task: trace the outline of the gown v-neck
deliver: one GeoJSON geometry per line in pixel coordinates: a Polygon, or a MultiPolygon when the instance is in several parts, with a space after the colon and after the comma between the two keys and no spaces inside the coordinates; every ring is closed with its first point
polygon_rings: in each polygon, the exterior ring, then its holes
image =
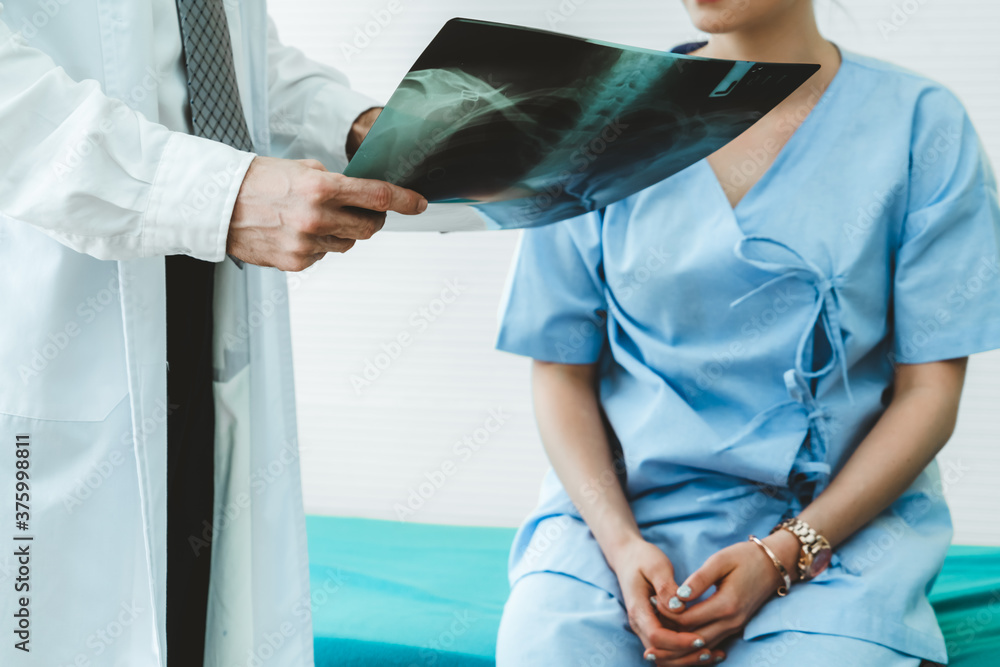
{"type": "Polygon", "coordinates": [[[815,133],[822,124],[816,117],[825,114],[835,98],[833,94],[840,87],[846,67],[850,61],[849,53],[835,45],[840,55],[840,63],[836,72],[810,112],[779,150],[772,163],[751,186],[735,204],[731,202],[717,174],[707,158],[698,162],[714,183],[714,189],[731,211],[734,218],[739,219],[740,211],[746,208],[745,202],[756,196],[782,167],[782,163],[788,161],[788,154],[792,152],[796,145],[807,140],[808,136],[815,133]]]}

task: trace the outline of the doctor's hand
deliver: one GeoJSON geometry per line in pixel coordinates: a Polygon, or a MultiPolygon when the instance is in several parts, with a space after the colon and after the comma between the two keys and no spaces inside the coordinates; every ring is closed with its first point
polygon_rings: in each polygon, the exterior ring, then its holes
{"type": "Polygon", "coordinates": [[[286,271],[302,271],[330,252],[346,252],[359,240],[368,239],[381,229],[388,210],[408,215],[419,214],[427,208],[427,202],[421,195],[385,182],[351,178],[326,171],[322,164],[314,160],[297,161],[257,156],[252,162],[239,191],[228,232],[227,253],[250,264],[274,267],[286,271]]]}
{"type": "Polygon", "coordinates": [[[710,658],[722,656],[718,651],[716,656],[704,648],[706,641],[699,633],[680,630],[670,619],[668,602],[677,592],[672,563],[658,547],[642,539],[636,539],[612,555],[611,564],[617,576],[624,599],[630,625],[645,647],[644,659],[661,667],[669,667],[705,664],[700,654],[708,654],[710,658]]]}
{"type": "Polygon", "coordinates": [[[375,107],[363,112],[354,122],[348,136],[345,148],[347,157],[351,159],[355,154],[383,109],[382,107],[375,107]]]}
{"type": "MultiPolygon", "coordinates": [[[[753,542],[745,541],[729,546],[714,554],[696,571],[689,576],[677,597],[683,606],[672,616],[679,627],[695,632],[702,636],[710,648],[714,648],[726,638],[739,632],[766,602],[774,596],[778,586],[784,584],[773,563],[764,551],[753,542]],[[717,588],[703,601],[687,606],[688,602],[698,599],[713,586],[717,588]]],[[[778,531],[763,540],[786,567],[794,582],[796,575],[794,564],[798,556],[799,544],[797,539],[787,531],[778,531]]]]}

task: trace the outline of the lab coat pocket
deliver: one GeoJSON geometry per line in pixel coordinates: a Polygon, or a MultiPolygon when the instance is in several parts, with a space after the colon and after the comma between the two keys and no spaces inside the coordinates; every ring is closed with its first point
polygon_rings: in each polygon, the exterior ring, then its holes
{"type": "Polygon", "coordinates": [[[68,249],[27,224],[0,215],[0,266],[4,267],[0,280],[0,320],[5,324],[0,329],[0,414],[43,420],[90,422],[103,421],[124,398],[128,390],[118,268],[116,262],[99,260],[68,249]]]}

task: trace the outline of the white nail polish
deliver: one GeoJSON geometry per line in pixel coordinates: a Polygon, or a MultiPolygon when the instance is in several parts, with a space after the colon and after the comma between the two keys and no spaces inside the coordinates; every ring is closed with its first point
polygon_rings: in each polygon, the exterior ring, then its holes
{"type": "Polygon", "coordinates": [[[703,662],[707,662],[711,658],[711,654],[709,653],[702,653],[699,657],[699,661],[703,662]]]}
{"type": "Polygon", "coordinates": [[[651,596],[649,599],[651,604],[654,608],[658,606],[658,598],[655,596],[651,596]]]}
{"type": "Polygon", "coordinates": [[[676,610],[680,609],[683,605],[683,604],[676,596],[671,598],[668,602],[668,608],[671,610],[676,610]]]}
{"type": "Polygon", "coordinates": [[[691,589],[687,584],[680,586],[677,590],[677,595],[683,597],[689,597],[691,594],[691,589]]]}
{"type": "Polygon", "coordinates": [[[705,644],[704,640],[700,638],[696,638],[692,644],[694,648],[701,648],[705,646],[705,644]]]}
{"type": "Polygon", "coordinates": [[[716,664],[721,663],[724,659],[724,657],[722,656],[718,656],[714,659],[714,663],[716,664]]]}
{"type": "Polygon", "coordinates": [[[648,662],[655,662],[657,658],[652,654],[649,654],[645,655],[644,660],[648,662]]]}

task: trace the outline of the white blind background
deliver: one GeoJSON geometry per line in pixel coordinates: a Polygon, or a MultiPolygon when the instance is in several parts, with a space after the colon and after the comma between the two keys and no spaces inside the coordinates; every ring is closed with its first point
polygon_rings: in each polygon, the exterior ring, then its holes
{"type": "MultiPolygon", "coordinates": [[[[312,513],[443,523],[513,526],[532,508],[546,464],[531,412],[527,361],[493,351],[497,305],[516,240],[515,232],[462,235],[382,234],[342,257],[329,257],[303,276],[291,279],[294,344],[306,509],[312,513]],[[364,379],[367,362],[370,384],[352,383],[352,377],[364,379]]],[[[284,41],[349,74],[356,88],[384,101],[443,22],[455,16],[510,22],[661,50],[698,37],[678,0],[285,0],[270,7],[284,41]]],[[[966,103],[996,165],[1000,162],[1000,3],[990,0],[843,0],[840,9],[826,0],[817,0],[824,32],[845,48],[893,61],[948,84],[966,103]]],[[[1000,544],[1000,354],[988,354],[973,358],[957,433],[940,457],[948,482],[946,493],[955,514],[957,544],[1000,544]]]]}

